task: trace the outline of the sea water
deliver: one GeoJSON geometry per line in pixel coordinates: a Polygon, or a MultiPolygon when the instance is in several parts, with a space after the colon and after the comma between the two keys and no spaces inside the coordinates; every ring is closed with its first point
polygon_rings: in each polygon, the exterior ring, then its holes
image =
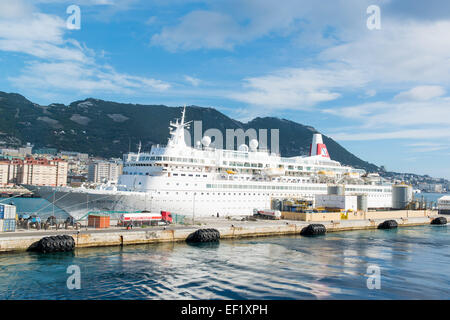
{"type": "Polygon", "coordinates": [[[241,240],[223,240],[216,244],[191,245],[180,243],[141,245],[118,247],[77,249],[71,253],[58,253],[46,254],[32,253],[0,254],[0,299],[450,299],[450,234],[448,226],[433,226],[429,225],[388,230],[369,230],[332,233],[317,237],[292,236],[257,238],[241,240]],[[78,270],[79,289],[73,289],[73,268],[78,270]]]}

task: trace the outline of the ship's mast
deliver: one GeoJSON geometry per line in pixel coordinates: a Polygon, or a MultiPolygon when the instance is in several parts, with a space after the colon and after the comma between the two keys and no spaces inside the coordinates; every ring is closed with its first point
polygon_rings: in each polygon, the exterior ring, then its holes
{"type": "Polygon", "coordinates": [[[139,160],[140,151],[141,153],[141,149],[142,145],[140,140],[139,142],[138,149],[138,153],[137,156],[139,160]]]}
{"type": "Polygon", "coordinates": [[[169,139],[168,146],[173,147],[186,147],[185,139],[184,134],[184,129],[189,129],[189,125],[192,121],[185,123],[185,116],[186,106],[184,106],[182,111],[182,115],[180,123],[178,118],[175,122],[172,122],[171,120],[169,130],[170,128],[170,133],[171,137],[169,139]]]}

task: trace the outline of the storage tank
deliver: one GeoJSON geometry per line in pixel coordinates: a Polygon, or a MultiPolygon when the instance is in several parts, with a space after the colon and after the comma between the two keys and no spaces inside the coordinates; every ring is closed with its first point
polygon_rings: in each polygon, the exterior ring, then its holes
{"type": "Polygon", "coordinates": [[[392,208],[395,209],[405,209],[409,203],[413,200],[413,191],[412,186],[408,185],[400,184],[402,185],[393,185],[392,188],[392,208]]]}
{"type": "Polygon", "coordinates": [[[327,194],[330,195],[345,195],[345,187],[342,185],[329,185],[327,188],[327,194]]]}
{"type": "Polygon", "coordinates": [[[278,199],[272,199],[271,208],[271,209],[276,210],[280,210],[281,212],[282,208],[282,201],[281,201],[278,199]]]}
{"type": "Polygon", "coordinates": [[[366,194],[360,194],[362,195],[357,195],[357,209],[358,211],[362,211],[367,212],[368,210],[368,198],[366,194]]]}

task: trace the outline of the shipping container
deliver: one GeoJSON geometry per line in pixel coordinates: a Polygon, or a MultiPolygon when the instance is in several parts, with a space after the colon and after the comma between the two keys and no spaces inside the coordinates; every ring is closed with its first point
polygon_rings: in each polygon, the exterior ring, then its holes
{"type": "Polygon", "coordinates": [[[334,208],[339,209],[348,210],[352,210],[357,211],[357,196],[349,195],[315,195],[315,199],[316,207],[334,208]]]}
{"type": "Polygon", "coordinates": [[[16,227],[16,220],[14,219],[4,219],[2,220],[1,220],[3,225],[2,226],[1,231],[4,232],[11,232],[15,231],[16,227]]]}
{"type": "Polygon", "coordinates": [[[0,204],[0,219],[16,219],[16,207],[13,205],[4,204],[0,204]]]}
{"type": "Polygon", "coordinates": [[[89,227],[100,228],[109,228],[110,226],[110,216],[102,215],[89,215],[88,218],[88,225],[89,227]]]}

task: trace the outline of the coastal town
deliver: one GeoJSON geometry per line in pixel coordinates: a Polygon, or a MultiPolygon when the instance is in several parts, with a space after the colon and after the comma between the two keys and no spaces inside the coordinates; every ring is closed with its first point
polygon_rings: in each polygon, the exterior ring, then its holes
{"type": "MultiPolygon", "coordinates": [[[[116,182],[123,171],[123,159],[127,158],[126,153],[123,158],[104,158],[74,151],[65,151],[54,148],[35,148],[32,144],[28,143],[20,147],[6,147],[0,148],[0,193],[4,196],[22,194],[26,194],[30,192],[20,185],[57,186],[63,186],[80,187],[83,183],[95,185],[108,182],[116,182]]],[[[405,183],[411,185],[416,193],[420,192],[427,193],[447,193],[450,189],[450,181],[446,179],[408,173],[400,173],[381,171],[379,175],[393,183],[405,183]]]]}
{"type": "Polygon", "coordinates": [[[53,148],[34,148],[30,143],[23,147],[15,148],[6,148],[0,149],[0,193],[4,195],[13,194],[28,193],[28,191],[20,185],[57,186],[68,186],[76,187],[86,182],[94,184],[110,181],[117,181],[119,176],[122,172],[123,167],[122,160],[117,158],[106,159],[90,156],[88,154],[69,151],[59,151],[53,148]]]}

